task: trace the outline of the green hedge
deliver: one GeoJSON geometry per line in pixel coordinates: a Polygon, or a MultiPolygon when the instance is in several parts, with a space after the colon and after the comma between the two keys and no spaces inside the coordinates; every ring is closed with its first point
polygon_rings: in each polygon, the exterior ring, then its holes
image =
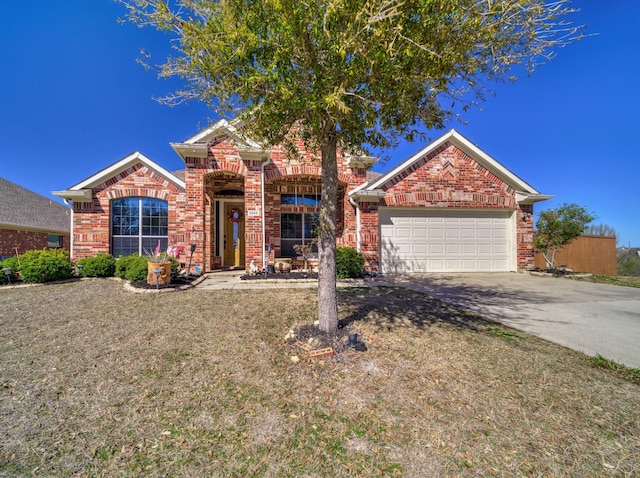
{"type": "Polygon", "coordinates": [[[116,268],[116,261],[114,257],[107,253],[100,253],[96,256],[82,259],[77,263],[80,273],[84,277],[110,277],[114,276],[116,268]]]}
{"type": "Polygon", "coordinates": [[[0,270],[0,284],[8,284],[10,279],[11,283],[16,282],[18,279],[19,263],[17,257],[9,257],[0,262],[0,269],[8,268],[12,270],[9,271],[9,279],[4,272],[0,270]]]}
{"type": "Polygon", "coordinates": [[[119,258],[116,262],[115,276],[134,282],[147,279],[148,269],[147,265],[148,261],[146,257],[135,254],[128,256],[119,258]]]}
{"type": "Polygon", "coordinates": [[[361,278],[364,274],[364,267],[365,261],[364,256],[355,249],[355,248],[344,246],[342,247],[338,247],[336,251],[336,274],[338,278],[361,278]]]}
{"type": "Polygon", "coordinates": [[[71,277],[72,270],[68,252],[63,249],[44,249],[29,251],[20,256],[20,273],[22,281],[28,283],[40,283],[67,279],[71,277]]]}

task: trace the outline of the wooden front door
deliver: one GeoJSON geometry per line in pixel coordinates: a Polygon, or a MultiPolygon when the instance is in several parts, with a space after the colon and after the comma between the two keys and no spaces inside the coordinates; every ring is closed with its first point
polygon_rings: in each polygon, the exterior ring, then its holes
{"type": "Polygon", "coordinates": [[[223,265],[226,267],[233,267],[244,266],[245,262],[245,227],[243,205],[242,203],[225,203],[224,210],[224,254],[223,265]]]}

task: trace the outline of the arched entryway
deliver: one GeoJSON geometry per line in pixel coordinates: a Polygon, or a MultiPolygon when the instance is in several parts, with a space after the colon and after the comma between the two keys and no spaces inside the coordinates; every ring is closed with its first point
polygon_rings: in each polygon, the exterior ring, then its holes
{"type": "Polygon", "coordinates": [[[245,234],[244,203],[235,201],[224,201],[224,214],[218,219],[223,222],[222,233],[222,240],[223,244],[222,251],[222,267],[244,267],[245,259],[245,234]]]}
{"type": "Polygon", "coordinates": [[[207,175],[205,183],[209,204],[208,211],[206,248],[209,253],[211,269],[245,267],[245,225],[244,176],[225,171],[219,171],[207,175]]]}

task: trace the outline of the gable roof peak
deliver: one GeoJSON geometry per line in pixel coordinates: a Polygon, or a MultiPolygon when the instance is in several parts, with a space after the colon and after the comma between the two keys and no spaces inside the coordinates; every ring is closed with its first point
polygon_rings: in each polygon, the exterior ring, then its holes
{"type": "Polygon", "coordinates": [[[74,200],[80,202],[91,201],[91,188],[92,188],[108,180],[136,164],[141,163],[159,174],[175,185],[184,190],[186,187],[185,182],[173,174],[138,151],[136,151],[126,156],[86,179],[65,190],[52,192],[53,195],[66,199],[74,200]]]}
{"type": "Polygon", "coordinates": [[[377,189],[384,186],[387,182],[410,167],[425,156],[436,150],[448,142],[455,146],[498,177],[517,191],[531,195],[541,195],[538,191],[485,152],[456,130],[452,128],[421,150],[411,156],[376,181],[369,185],[366,189],[370,190],[377,189]]]}

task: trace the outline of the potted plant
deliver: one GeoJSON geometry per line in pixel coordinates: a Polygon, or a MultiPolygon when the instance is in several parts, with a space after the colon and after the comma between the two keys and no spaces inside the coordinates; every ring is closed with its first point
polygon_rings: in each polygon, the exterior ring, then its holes
{"type": "Polygon", "coordinates": [[[293,250],[303,258],[304,262],[304,272],[308,271],[307,263],[310,258],[312,254],[312,248],[315,242],[316,241],[312,241],[305,244],[297,244],[293,245],[293,250]]]}
{"type": "Polygon", "coordinates": [[[168,254],[165,252],[161,252],[161,246],[159,239],[155,251],[151,253],[145,250],[148,260],[148,268],[147,283],[151,285],[167,285],[171,283],[171,265],[168,254]]]}

